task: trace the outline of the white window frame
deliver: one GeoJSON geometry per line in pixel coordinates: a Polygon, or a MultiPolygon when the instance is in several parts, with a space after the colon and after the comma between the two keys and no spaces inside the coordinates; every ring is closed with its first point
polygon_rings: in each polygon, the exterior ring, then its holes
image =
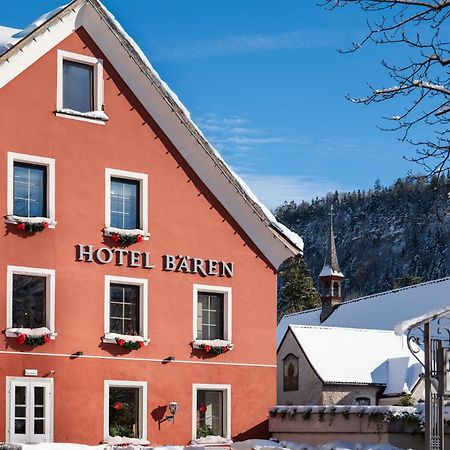
{"type": "Polygon", "coordinates": [[[18,385],[22,384],[39,385],[47,385],[49,390],[48,409],[48,415],[46,418],[46,422],[48,425],[48,430],[49,442],[52,443],[54,438],[53,434],[54,432],[54,382],[53,378],[40,378],[18,377],[11,377],[7,376],[6,379],[6,441],[11,443],[12,429],[13,425],[11,421],[13,416],[11,409],[12,405],[12,387],[17,383],[18,385]]]}
{"type": "Polygon", "coordinates": [[[142,341],[146,346],[150,341],[148,334],[148,280],[143,278],[136,278],[105,275],[104,286],[104,333],[103,342],[108,343],[116,343],[116,339],[122,339],[128,341],[142,341]],[[139,336],[122,335],[110,332],[110,285],[113,283],[124,284],[138,286],[140,287],[139,316],[140,323],[139,325],[141,332],[139,336]]]}
{"type": "Polygon", "coordinates": [[[55,159],[51,158],[37,156],[26,154],[12,152],[8,152],[7,157],[8,161],[7,178],[7,210],[6,223],[10,223],[27,222],[32,223],[47,222],[50,228],[55,228],[57,223],[55,217],[55,159]],[[14,162],[32,164],[46,167],[47,175],[47,190],[46,194],[47,198],[47,211],[48,217],[33,217],[33,218],[18,216],[14,215],[14,162]]]}
{"type": "Polygon", "coordinates": [[[7,266],[7,280],[6,287],[7,291],[6,296],[6,328],[5,332],[7,337],[15,337],[24,329],[18,328],[13,328],[13,275],[19,275],[40,276],[46,278],[46,327],[52,341],[57,335],[55,328],[55,270],[51,269],[35,268],[16,266],[7,266]]]}
{"type": "Polygon", "coordinates": [[[194,441],[198,438],[196,437],[197,429],[197,390],[208,390],[221,391],[225,393],[226,398],[223,402],[224,411],[223,412],[225,436],[222,437],[229,440],[231,439],[231,384],[193,384],[192,387],[192,441],[194,441]]]}
{"type": "Polygon", "coordinates": [[[232,287],[214,286],[210,285],[194,284],[193,287],[193,340],[192,344],[194,348],[199,348],[203,345],[219,345],[223,346],[232,344],[232,287]],[[224,340],[204,340],[198,339],[197,332],[198,297],[199,292],[204,292],[219,293],[224,295],[224,340]]]}
{"type": "Polygon", "coordinates": [[[139,425],[142,435],[138,439],[147,440],[147,382],[145,381],[108,380],[104,380],[104,440],[107,442],[114,438],[109,435],[109,388],[112,387],[139,388],[140,393],[139,418],[139,425]]]}
{"type": "Polygon", "coordinates": [[[60,50],[57,50],[57,93],[56,116],[93,123],[104,125],[108,117],[103,114],[105,118],[101,118],[94,113],[103,113],[104,105],[104,90],[103,67],[103,60],[93,57],[60,50]],[[63,100],[63,65],[64,61],[70,61],[92,66],[94,68],[93,73],[94,93],[93,91],[94,110],[91,114],[87,113],[70,113],[64,109],[63,100]]]}
{"type": "Polygon", "coordinates": [[[107,168],[105,170],[105,230],[104,228],[105,235],[110,235],[115,233],[124,234],[136,235],[140,234],[146,241],[150,235],[148,231],[148,174],[115,169],[107,168]],[[124,229],[116,228],[111,226],[111,178],[120,178],[127,179],[139,182],[140,190],[140,206],[139,204],[140,222],[141,228],[137,229],[124,229]]]}

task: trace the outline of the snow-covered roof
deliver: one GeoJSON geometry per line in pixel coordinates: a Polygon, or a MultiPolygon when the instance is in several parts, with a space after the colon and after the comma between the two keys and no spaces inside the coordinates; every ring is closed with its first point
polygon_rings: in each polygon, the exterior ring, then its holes
{"type": "MultiPolygon", "coordinates": [[[[450,277],[432,281],[355,299],[343,303],[321,324],[325,326],[393,330],[400,323],[413,317],[420,316],[431,310],[444,308],[450,305],[450,277]]],[[[277,326],[277,343],[279,344],[285,333],[288,325],[320,325],[321,308],[285,315],[277,326]]]]}
{"type": "Polygon", "coordinates": [[[446,306],[439,309],[435,309],[419,316],[403,321],[396,325],[395,330],[396,334],[401,335],[412,329],[427,323],[437,320],[441,318],[450,316],[450,306],[446,306]]]}
{"type": "Polygon", "coordinates": [[[0,26],[0,54],[2,54],[7,50],[13,46],[16,41],[17,43],[19,39],[14,36],[22,31],[22,30],[14,28],[2,26],[0,26]]]}
{"type": "MultiPolygon", "coordinates": [[[[207,186],[276,268],[287,258],[303,252],[303,242],[302,238],[277,221],[269,209],[262,204],[248,186],[225,162],[217,150],[210,144],[192,119],[189,112],[177,96],[160,77],[138,45],[125,31],[115,18],[99,0],[74,0],[67,5],[62,6],[42,16],[22,31],[15,32],[4,29],[3,35],[3,44],[0,48],[0,88],[17,75],[18,70],[10,68],[16,54],[27,47],[39,45],[39,41],[32,42],[38,37],[57,27],[67,27],[53,38],[62,39],[75,28],[82,26],[92,35],[99,37],[102,45],[97,44],[112,59],[121,57],[115,47],[109,55],[105,46],[113,46],[110,33],[121,42],[120,52],[127,52],[127,59],[138,66],[141,72],[139,76],[144,76],[151,85],[144,94],[149,98],[156,99],[148,89],[155,89],[160,97],[156,100],[171,112],[173,117],[169,119],[169,115],[166,110],[160,112],[160,120],[154,116],[159,113],[155,104],[151,109],[152,114],[158,124],[174,143],[182,155],[199,175],[207,186]],[[211,177],[210,183],[198,172],[202,171],[218,170],[225,179],[219,182],[217,175],[211,177]],[[235,199],[231,199],[231,189],[239,195],[246,205],[247,211],[235,199]],[[271,234],[258,232],[258,225],[255,216],[271,234]],[[94,10],[102,19],[96,22],[87,17],[94,10]],[[77,20],[58,20],[75,14],[77,20]],[[274,250],[273,237],[277,238],[279,248],[274,250]],[[177,128],[180,124],[187,129],[183,132],[177,128]],[[241,215],[249,213],[250,217],[243,219],[241,215]],[[10,74],[2,69],[9,66],[10,74]],[[98,22],[105,30],[99,30],[98,22]],[[103,38],[105,33],[109,34],[107,39],[103,38]],[[220,194],[227,189],[227,194],[220,194]],[[184,142],[178,144],[177,139],[184,142]]],[[[130,88],[143,89],[143,82],[134,75],[126,78],[130,88]]],[[[32,63],[30,57],[28,62],[19,62],[25,67],[32,63]]],[[[145,107],[145,100],[135,92],[145,107]]],[[[115,66],[120,75],[122,70],[115,66]]],[[[33,59],[38,54],[34,50],[33,59]]]]}
{"type": "Polygon", "coordinates": [[[327,265],[324,265],[319,275],[319,277],[323,277],[330,276],[340,277],[344,278],[344,276],[340,270],[339,271],[335,270],[331,267],[327,265]]]}
{"type": "Polygon", "coordinates": [[[333,384],[338,383],[353,384],[376,384],[387,385],[384,394],[389,395],[398,394],[411,391],[417,383],[422,372],[422,367],[408,349],[405,337],[396,335],[393,331],[332,327],[291,325],[289,328],[311,365],[323,382],[333,384]]]}

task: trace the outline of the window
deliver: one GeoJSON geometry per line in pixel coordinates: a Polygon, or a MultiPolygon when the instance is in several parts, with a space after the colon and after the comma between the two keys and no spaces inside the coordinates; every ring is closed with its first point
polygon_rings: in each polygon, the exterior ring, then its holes
{"type": "Polygon", "coordinates": [[[26,217],[47,217],[46,198],[46,185],[47,171],[45,166],[14,162],[14,176],[13,199],[14,204],[13,209],[13,214],[17,216],[26,217]]]}
{"type": "Polygon", "coordinates": [[[283,360],[283,391],[298,391],[299,387],[299,358],[292,354],[288,354],[283,360]]]}
{"type": "Polygon", "coordinates": [[[125,381],[115,381],[105,380],[105,441],[112,437],[116,436],[141,439],[147,439],[147,425],[146,421],[147,415],[147,382],[125,381]]]}
{"type": "Polygon", "coordinates": [[[371,404],[371,400],[367,397],[357,397],[355,400],[355,404],[359,406],[370,406],[371,404]]]}
{"type": "Polygon", "coordinates": [[[106,235],[114,233],[141,234],[145,239],[149,237],[148,230],[148,178],[147,174],[138,173],[112,169],[106,169],[105,174],[105,191],[106,195],[105,202],[105,231],[106,235]]]}
{"type": "Polygon", "coordinates": [[[111,178],[111,226],[120,229],[140,229],[139,193],[139,181],[116,178],[111,178]]]}
{"type": "Polygon", "coordinates": [[[39,222],[46,221],[51,229],[56,225],[55,216],[55,159],[8,152],[8,184],[7,219],[7,223],[17,223],[18,221],[35,222],[39,222]]]}
{"type": "Polygon", "coordinates": [[[18,330],[25,328],[38,331],[41,334],[48,333],[52,337],[56,336],[55,329],[54,308],[55,298],[55,270],[8,266],[7,273],[7,287],[8,291],[7,302],[7,324],[6,335],[9,337],[15,337],[18,330]]]}
{"type": "Polygon", "coordinates": [[[231,385],[196,385],[193,386],[193,439],[200,439],[209,436],[219,436],[230,439],[231,433],[230,427],[231,421],[231,385]]]}
{"type": "Polygon", "coordinates": [[[148,283],[146,279],[109,276],[105,276],[105,335],[102,342],[115,343],[115,339],[119,337],[140,337],[144,342],[148,342],[148,283]]]}
{"type": "Polygon", "coordinates": [[[94,69],[92,65],[84,64],[67,60],[63,60],[63,109],[70,109],[84,113],[94,110],[94,100],[93,96],[94,92],[94,69]]]}
{"type": "Polygon", "coordinates": [[[216,286],[196,285],[194,287],[194,327],[193,331],[194,335],[194,347],[196,342],[200,344],[206,341],[219,340],[231,343],[231,313],[232,293],[230,288],[216,286]]]}
{"type": "Polygon", "coordinates": [[[57,97],[56,116],[63,117],[103,124],[108,119],[104,112],[104,101],[103,64],[102,60],[92,57],[58,50],[57,72],[57,97]]]}
{"type": "Polygon", "coordinates": [[[110,283],[110,332],[125,335],[139,335],[139,308],[140,286],[134,285],[114,284],[110,283]]]}
{"type": "Polygon", "coordinates": [[[340,295],[339,290],[339,284],[338,282],[334,282],[333,285],[333,291],[332,295],[335,297],[338,297],[340,295]]]}

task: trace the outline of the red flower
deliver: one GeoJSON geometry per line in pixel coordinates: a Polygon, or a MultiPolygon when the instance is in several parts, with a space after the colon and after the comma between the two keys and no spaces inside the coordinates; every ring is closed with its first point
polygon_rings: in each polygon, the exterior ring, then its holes
{"type": "Polygon", "coordinates": [[[44,342],[47,343],[50,341],[50,336],[51,335],[47,334],[45,335],[44,336],[44,342]]]}
{"type": "Polygon", "coordinates": [[[211,351],[211,346],[209,345],[205,345],[204,347],[204,351],[208,353],[211,351]]]}
{"type": "Polygon", "coordinates": [[[44,229],[47,229],[49,225],[47,222],[43,222],[43,224],[42,224],[44,229]]]}
{"type": "Polygon", "coordinates": [[[205,413],[207,409],[206,405],[203,404],[198,407],[198,411],[202,414],[204,414],[205,413]]]}
{"type": "Polygon", "coordinates": [[[18,344],[24,344],[26,340],[27,336],[27,335],[23,333],[19,333],[17,337],[17,340],[18,344]]]}
{"type": "Polygon", "coordinates": [[[136,237],[136,242],[140,243],[141,241],[142,243],[143,239],[142,235],[138,234],[136,237]]]}
{"type": "Polygon", "coordinates": [[[119,339],[118,338],[117,343],[120,347],[123,347],[125,342],[123,339],[119,339]]]}
{"type": "Polygon", "coordinates": [[[145,345],[143,341],[139,341],[139,347],[141,348],[145,346],[143,345],[145,345]]]}
{"type": "Polygon", "coordinates": [[[18,222],[16,226],[18,230],[25,230],[25,223],[21,222],[18,222]]]}
{"type": "Polygon", "coordinates": [[[115,402],[113,406],[113,408],[117,411],[119,411],[123,409],[123,403],[119,402],[115,402]]]}
{"type": "Polygon", "coordinates": [[[112,236],[111,237],[114,242],[119,242],[120,240],[120,235],[118,234],[112,234],[112,236]]]}

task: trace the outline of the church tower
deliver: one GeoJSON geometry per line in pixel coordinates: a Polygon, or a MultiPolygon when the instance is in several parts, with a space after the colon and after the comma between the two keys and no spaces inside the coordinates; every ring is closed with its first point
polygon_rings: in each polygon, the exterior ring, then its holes
{"type": "Polygon", "coordinates": [[[341,272],[338,261],[333,226],[333,206],[331,206],[330,214],[330,225],[327,246],[327,253],[325,259],[324,265],[319,275],[321,286],[321,301],[322,303],[321,322],[325,321],[331,314],[334,311],[335,307],[342,303],[342,284],[344,279],[344,275],[341,272]]]}

